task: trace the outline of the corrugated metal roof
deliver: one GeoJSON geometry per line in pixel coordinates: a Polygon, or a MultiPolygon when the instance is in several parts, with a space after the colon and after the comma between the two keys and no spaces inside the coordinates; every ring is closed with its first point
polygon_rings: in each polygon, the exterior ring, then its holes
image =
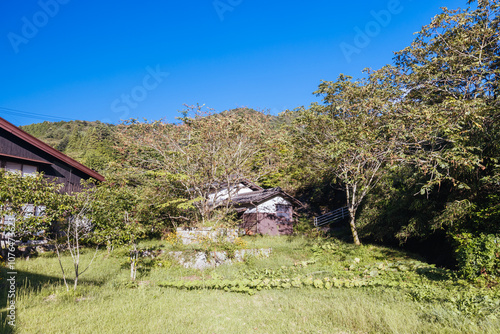
{"type": "Polygon", "coordinates": [[[249,204],[253,204],[255,205],[263,202],[276,196],[281,196],[288,199],[293,203],[298,206],[302,206],[302,203],[298,200],[284,192],[281,188],[277,187],[278,188],[274,188],[257,191],[246,193],[241,194],[236,196],[232,198],[232,202],[236,204],[242,205],[249,204]]]}

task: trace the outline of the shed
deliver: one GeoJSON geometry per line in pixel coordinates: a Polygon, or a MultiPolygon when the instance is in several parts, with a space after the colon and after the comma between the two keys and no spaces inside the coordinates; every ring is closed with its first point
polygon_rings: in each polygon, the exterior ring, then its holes
{"type": "Polygon", "coordinates": [[[275,188],[262,190],[239,194],[232,199],[235,208],[240,215],[243,221],[241,225],[248,233],[257,234],[280,235],[289,235],[293,233],[294,215],[294,207],[301,207],[302,203],[279,188],[275,188]]]}

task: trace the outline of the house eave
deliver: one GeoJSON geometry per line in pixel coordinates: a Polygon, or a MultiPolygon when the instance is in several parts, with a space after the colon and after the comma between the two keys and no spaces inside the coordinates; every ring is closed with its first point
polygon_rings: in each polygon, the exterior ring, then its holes
{"type": "Polygon", "coordinates": [[[11,123],[0,117],[0,128],[1,128],[27,143],[48,154],[87,175],[101,182],[105,180],[103,176],[66,155],[33,136],[27,133],[11,123]]]}

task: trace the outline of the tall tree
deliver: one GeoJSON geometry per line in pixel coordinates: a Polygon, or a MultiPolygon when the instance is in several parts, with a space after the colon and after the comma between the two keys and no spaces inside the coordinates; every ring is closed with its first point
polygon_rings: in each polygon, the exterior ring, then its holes
{"type": "Polygon", "coordinates": [[[266,150],[265,144],[269,137],[269,117],[259,112],[238,110],[224,112],[217,114],[198,106],[190,108],[184,112],[179,124],[169,124],[162,121],[148,122],[133,121],[120,127],[121,149],[127,152],[127,156],[135,165],[167,181],[175,190],[170,198],[163,203],[164,206],[174,206],[182,209],[195,208],[197,213],[194,218],[203,222],[222,217],[229,210],[229,201],[221,201],[213,195],[222,187],[231,187],[238,184],[241,178],[247,178],[254,181],[267,171],[272,162],[262,152],[266,150]],[[221,210],[223,215],[217,216],[221,210]]]}
{"type": "Polygon", "coordinates": [[[398,138],[399,128],[392,115],[401,93],[391,81],[394,74],[394,68],[387,67],[382,70],[368,74],[368,79],[353,81],[351,77],[341,75],[336,82],[323,82],[315,93],[323,97],[324,105],[314,104],[308,109],[299,109],[295,122],[294,137],[298,158],[308,162],[310,171],[333,175],[331,182],[342,185],[345,189],[350,216],[350,226],[355,244],[360,245],[356,221],[356,213],[363,200],[380,179],[385,165],[395,160],[401,148],[398,138]]]}
{"type": "MultiPolygon", "coordinates": [[[[422,152],[439,152],[439,154],[427,154],[425,158],[426,168],[430,168],[438,180],[444,178],[458,180],[459,173],[453,175],[453,169],[458,172],[457,166],[483,169],[488,160],[483,153],[487,152],[492,142],[483,137],[498,122],[498,94],[500,70],[500,5],[497,1],[479,0],[476,7],[463,10],[449,10],[445,8],[442,13],[436,16],[429,25],[423,27],[412,45],[397,53],[396,66],[405,74],[403,88],[408,92],[405,103],[411,112],[407,112],[412,131],[422,152]]],[[[467,1],[471,5],[477,1],[467,1]]]]}
{"type": "Polygon", "coordinates": [[[439,189],[443,182],[451,183],[452,189],[450,195],[448,209],[443,212],[441,221],[457,227],[457,220],[469,219],[467,215],[479,202],[490,201],[486,198],[499,190],[499,168],[498,163],[500,156],[498,128],[500,117],[499,83],[500,77],[500,5],[498,1],[481,0],[467,2],[472,6],[463,10],[449,10],[445,8],[442,13],[436,16],[429,25],[423,27],[412,44],[396,54],[395,63],[403,74],[401,77],[402,87],[407,93],[405,97],[405,113],[400,116],[406,119],[407,128],[413,139],[411,152],[407,157],[415,162],[428,177],[428,181],[422,192],[439,189]]]}
{"type": "Polygon", "coordinates": [[[371,200],[368,217],[362,217],[365,221],[372,220],[372,235],[388,236],[388,230],[402,242],[410,238],[422,240],[426,238],[450,236],[469,231],[474,234],[500,232],[498,228],[500,179],[499,167],[500,155],[500,102],[498,93],[500,37],[499,20],[500,6],[497,1],[467,1],[471,6],[467,9],[451,10],[445,9],[420,31],[411,45],[396,54],[395,65],[399,72],[397,83],[403,93],[395,116],[405,129],[401,134],[401,140],[407,143],[404,158],[411,166],[396,170],[386,181],[371,200]],[[374,211],[380,219],[373,219],[374,211]],[[386,188],[393,188],[389,193],[386,188]],[[379,225],[373,223],[378,220],[379,225]]]}

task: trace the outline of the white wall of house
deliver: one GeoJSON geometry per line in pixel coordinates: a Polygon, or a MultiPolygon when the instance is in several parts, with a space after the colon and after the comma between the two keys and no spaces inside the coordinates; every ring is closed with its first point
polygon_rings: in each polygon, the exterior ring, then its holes
{"type": "Polygon", "coordinates": [[[245,211],[245,214],[252,213],[271,213],[275,214],[276,212],[276,206],[277,204],[286,205],[290,205],[291,207],[291,203],[285,199],[279,196],[276,196],[260,204],[255,208],[251,208],[245,211]]]}

